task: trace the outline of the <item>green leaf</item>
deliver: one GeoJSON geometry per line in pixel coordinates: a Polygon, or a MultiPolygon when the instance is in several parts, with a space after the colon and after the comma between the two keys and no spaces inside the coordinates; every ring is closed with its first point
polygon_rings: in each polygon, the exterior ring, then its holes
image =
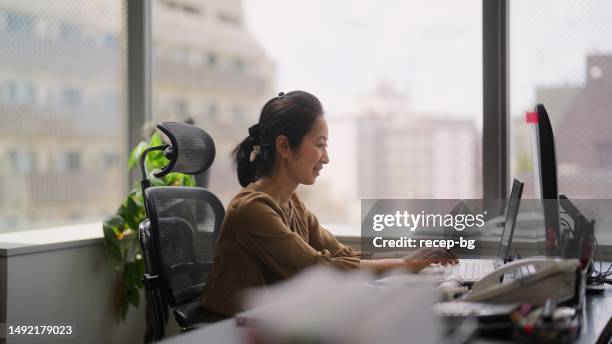
{"type": "Polygon", "coordinates": [[[127,291],[127,298],[130,304],[131,304],[136,307],[140,306],[139,305],[139,301],[140,297],[138,289],[134,288],[129,288],[127,291]]]}
{"type": "Polygon", "coordinates": [[[124,214],[124,218],[126,223],[128,227],[136,231],[137,231],[141,218],[140,209],[137,204],[131,196],[126,199],[126,205],[124,214]]]}
{"type": "Polygon", "coordinates": [[[162,137],[158,132],[155,132],[151,137],[150,141],[150,145],[151,147],[160,146],[164,144],[162,137]]]}
{"type": "MultiPolygon", "coordinates": [[[[167,165],[169,161],[165,157],[162,151],[151,151],[147,156],[147,170],[152,171],[156,169],[160,169],[167,165]]],[[[152,136],[150,142],[150,147],[161,146],[165,144],[160,134],[156,132],[152,136]]]]}
{"type": "Polygon", "coordinates": [[[119,243],[117,238],[116,233],[123,231],[125,224],[122,218],[116,215],[106,218],[103,223],[103,227],[104,239],[105,247],[107,254],[111,261],[111,263],[116,269],[120,269],[123,259],[121,252],[119,243]]]}
{"type": "Polygon", "coordinates": [[[128,159],[128,170],[130,170],[134,168],[134,167],[138,165],[140,157],[143,151],[147,148],[148,148],[148,144],[146,142],[142,141],[132,150],[132,151],[128,159]]]}
{"type": "Polygon", "coordinates": [[[139,188],[137,191],[129,194],[128,197],[132,198],[132,199],[136,204],[138,207],[144,211],[144,201],[142,193],[139,188]]]}
{"type": "Polygon", "coordinates": [[[190,187],[196,186],[196,181],[194,177],[194,176],[189,175],[184,179],[186,180],[184,184],[182,185],[188,186],[192,186],[190,187]]]}
{"type": "Polygon", "coordinates": [[[112,266],[117,270],[120,270],[123,260],[122,258],[120,249],[118,244],[116,243],[111,243],[107,242],[106,248],[108,255],[108,256],[111,261],[112,266]]]}
{"type": "Polygon", "coordinates": [[[117,215],[113,215],[105,218],[103,222],[103,231],[111,231],[116,228],[122,229],[125,225],[123,218],[117,215]]]}
{"type": "Polygon", "coordinates": [[[129,287],[133,287],[141,284],[141,279],[144,272],[143,272],[139,266],[139,262],[130,262],[125,265],[124,270],[124,285],[129,288],[129,287]]]}
{"type": "Polygon", "coordinates": [[[152,186],[167,186],[168,184],[165,180],[165,179],[151,178],[150,181],[152,186]]]}

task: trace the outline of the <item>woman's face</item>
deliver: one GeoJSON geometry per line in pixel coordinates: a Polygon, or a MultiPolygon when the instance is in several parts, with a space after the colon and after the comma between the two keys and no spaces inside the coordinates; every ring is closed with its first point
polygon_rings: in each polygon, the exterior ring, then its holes
{"type": "Polygon", "coordinates": [[[324,165],[330,161],[327,152],[328,128],[324,116],[318,116],[309,133],[304,137],[300,146],[295,150],[291,150],[288,167],[290,172],[300,184],[313,185],[316,179],[324,165]]]}

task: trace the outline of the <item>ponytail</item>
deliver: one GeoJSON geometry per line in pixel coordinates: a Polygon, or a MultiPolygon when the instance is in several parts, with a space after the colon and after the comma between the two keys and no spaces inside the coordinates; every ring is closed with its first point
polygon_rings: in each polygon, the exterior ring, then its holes
{"type": "Polygon", "coordinates": [[[233,158],[235,167],[237,172],[238,180],[241,186],[245,187],[252,182],[256,181],[256,169],[254,164],[250,162],[250,155],[253,150],[254,145],[253,141],[248,135],[241,143],[236,146],[232,153],[233,158]]]}

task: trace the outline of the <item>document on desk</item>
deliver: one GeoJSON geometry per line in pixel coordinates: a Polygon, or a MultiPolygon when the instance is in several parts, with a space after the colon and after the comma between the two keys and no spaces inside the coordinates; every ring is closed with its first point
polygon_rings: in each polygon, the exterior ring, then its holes
{"type": "Polygon", "coordinates": [[[295,342],[374,343],[401,343],[405,342],[426,343],[438,343],[441,337],[433,310],[433,305],[436,300],[435,289],[431,283],[417,280],[412,283],[387,283],[383,286],[372,283],[374,277],[364,272],[340,272],[324,267],[317,267],[305,271],[287,282],[264,289],[250,291],[247,295],[246,304],[252,310],[242,313],[244,317],[252,320],[251,324],[266,342],[295,342]]]}

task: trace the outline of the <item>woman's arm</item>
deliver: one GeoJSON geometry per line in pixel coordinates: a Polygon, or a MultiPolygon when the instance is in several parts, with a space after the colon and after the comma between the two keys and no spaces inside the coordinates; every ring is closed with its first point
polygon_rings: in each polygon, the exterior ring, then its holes
{"type": "Polygon", "coordinates": [[[263,264],[282,278],[287,278],[293,276],[304,268],[317,264],[328,264],[338,268],[347,270],[359,268],[359,257],[334,257],[328,250],[317,250],[309,245],[302,237],[287,227],[282,218],[275,202],[270,197],[256,195],[244,202],[234,209],[232,216],[232,227],[237,243],[263,264]]]}
{"type": "Polygon", "coordinates": [[[404,258],[388,259],[360,260],[360,268],[380,273],[395,269],[406,269],[416,273],[434,263],[446,265],[449,264],[455,264],[458,262],[458,258],[452,253],[444,249],[430,248],[422,248],[411,253],[404,258]]]}
{"type": "Polygon", "coordinates": [[[376,273],[382,273],[390,270],[397,269],[407,269],[411,271],[416,272],[410,265],[408,262],[402,259],[377,259],[375,260],[360,260],[360,265],[361,269],[372,271],[376,273]]]}

